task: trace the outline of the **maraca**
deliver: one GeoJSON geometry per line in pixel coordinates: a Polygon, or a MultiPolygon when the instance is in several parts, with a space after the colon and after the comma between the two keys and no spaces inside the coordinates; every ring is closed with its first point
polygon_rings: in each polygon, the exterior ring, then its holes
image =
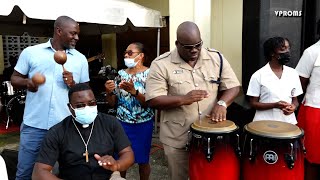
{"type": "Polygon", "coordinates": [[[62,65],[64,71],[65,71],[64,64],[65,64],[67,60],[67,56],[65,52],[63,51],[56,51],[54,54],[54,59],[57,63],[62,65]]]}
{"type": "Polygon", "coordinates": [[[44,84],[46,80],[45,76],[39,73],[35,73],[33,77],[32,78],[33,83],[37,85],[40,85],[44,84]]]}

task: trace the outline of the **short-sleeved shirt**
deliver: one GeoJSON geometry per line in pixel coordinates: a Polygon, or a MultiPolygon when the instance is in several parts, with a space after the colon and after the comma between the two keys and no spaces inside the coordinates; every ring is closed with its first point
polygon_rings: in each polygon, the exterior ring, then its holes
{"type": "Polygon", "coordinates": [[[240,85],[240,84],[228,61],[222,56],[223,60],[223,67],[221,77],[221,82],[220,86],[216,83],[212,82],[217,80],[219,76],[220,60],[219,56],[216,52],[202,48],[199,59],[194,67],[194,69],[179,56],[177,49],[175,49],[162,55],[153,61],[150,68],[150,72],[147,79],[146,88],[146,101],[147,101],[162,95],[169,96],[178,96],[185,95],[192,90],[206,90],[210,93],[209,97],[202,100],[197,103],[193,103],[190,105],[184,105],[179,107],[163,110],[161,111],[160,140],[165,144],[177,148],[184,148],[188,139],[187,133],[191,124],[201,117],[210,114],[214,104],[216,103],[218,91],[229,89],[240,85]]]}
{"type": "MultiPolygon", "coordinates": [[[[137,98],[133,96],[129,93],[126,91],[122,89],[117,89],[116,93],[117,97],[117,118],[121,121],[132,124],[137,123],[142,123],[153,119],[154,113],[153,109],[149,107],[143,107],[137,98]]],[[[132,74],[128,74],[125,70],[120,70],[118,73],[122,80],[129,82],[131,80],[132,80],[134,84],[134,88],[140,92],[138,93],[145,94],[145,87],[146,81],[149,71],[149,69],[145,70],[145,71],[137,73],[133,75],[132,74]]]]}
{"type": "Polygon", "coordinates": [[[305,50],[296,67],[296,69],[301,77],[308,78],[309,78],[309,83],[306,90],[305,96],[303,101],[305,106],[315,107],[316,108],[320,108],[320,56],[320,41],[318,41],[318,42],[311,46],[305,50]]]}
{"type": "MultiPolygon", "coordinates": [[[[112,156],[118,153],[126,147],[130,146],[130,142],[119,121],[115,117],[101,113],[99,113],[94,122],[91,138],[88,144],[89,160],[88,164],[83,154],[85,151],[85,146],[79,134],[72,121],[72,116],[69,116],[49,130],[43,142],[36,162],[54,166],[55,162],[59,161],[59,177],[64,179],[75,180],[105,180],[109,178],[112,172],[99,166],[97,161],[94,157],[94,153],[101,156],[108,155],[112,156]]],[[[74,121],[81,133],[86,143],[87,141],[92,127],[91,123],[89,127],[83,128],[78,122],[74,121]]]]}
{"type": "MultiPolygon", "coordinates": [[[[23,121],[23,123],[29,126],[41,129],[48,129],[70,115],[70,112],[67,106],[68,100],[68,91],[69,89],[64,82],[62,77],[63,69],[61,65],[55,62],[54,57],[55,50],[53,49],[49,39],[49,42],[29,47],[23,50],[15,67],[16,71],[23,75],[26,75],[28,78],[32,78],[35,73],[42,73],[46,78],[46,82],[38,88],[38,92],[33,92],[27,91],[23,121]]],[[[89,82],[88,63],[84,55],[74,49],[66,49],[67,61],[64,65],[65,69],[73,74],[73,79],[76,83],[89,82]]]]}
{"type": "MultiPolygon", "coordinates": [[[[283,66],[283,72],[281,78],[279,79],[272,70],[268,62],[266,65],[254,73],[251,78],[249,84],[247,92],[247,96],[259,97],[259,102],[264,103],[272,103],[282,101],[284,101],[288,103],[292,103],[292,98],[298,96],[303,93],[298,73],[292,68],[287,66],[283,66]]],[[[272,120],[281,121],[289,123],[296,124],[297,123],[296,118],[294,113],[289,115],[285,115],[282,110],[277,108],[265,110],[256,110],[255,116],[253,121],[264,120],[272,120]]]]}

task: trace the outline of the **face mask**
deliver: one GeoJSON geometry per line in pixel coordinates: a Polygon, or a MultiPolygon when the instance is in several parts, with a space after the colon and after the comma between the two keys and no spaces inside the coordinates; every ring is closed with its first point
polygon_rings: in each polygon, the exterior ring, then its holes
{"type": "Polygon", "coordinates": [[[284,65],[288,63],[289,61],[290,63],[290,59],[291,57],[289,52],[285,52],[287,53],[279,53],[279,57],[278,60],[281,65],[284,65]]]}
{"type": "Polygon", "coordinates": [[[73,109],[72,106],[70,107],[74,110],[75,114],[76,117],[74,117],[76,121],[83,125],[87,125],[92,123],[95,119],[98,113],[97,108],[97,106],[85,106],[85,108],[81,109],[73,109]]]}
{"type": "Polygon", "coordinates": [[[124,58],[125,65],[129,68],[132,68],[136,66],[139,61],[135,62],[134,63],[135,58],[139,56],[140,55],[139,53],[136,57],[132,58],[124,58]]]}

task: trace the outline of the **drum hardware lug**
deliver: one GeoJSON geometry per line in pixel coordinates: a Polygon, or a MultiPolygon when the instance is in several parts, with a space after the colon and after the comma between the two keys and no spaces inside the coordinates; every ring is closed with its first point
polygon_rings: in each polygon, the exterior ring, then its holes
{"type": "Polygon", "coordinates": [[[293,152],[294,148],[293,143],[290,143],[290,154],[293,158],[293,152]]]}
{"type": "Polygon", "coordinates": [[[239,134],[236,134],[237,139],[237,143],[236,152],[237,153],[239,157],[241,157],[241,153],[240,144],[240,138],[239,134]]]}
{"type": "Polygon", "coordinates": [[[187,137],[188,135],[188,139],[185,147],[186,151],[189,151],[190,147],[190,143],[191,139],[190,136],[191,132],[189,129],[188,133],[187,137]]]}
{"type": "Polygon", "coordinates": [[[293,156],[290,155],[286,153],[285,155],[284,153],[284,157],[287,165],[289,169],[292,169],[294,166],[294,161],[293,156]]]}
{"type": "Polygon", "coordinates": [[[301,147],[302,145],[302,150],[304,154],[304,156],[307,152],[305,147],[304,142],[303,143],[304,139],[303,139],[303,142],[301,139],[300,141],[301,147]]]}
{"type": "Polygon", "coordinates": [[[253,139],[250,139],[250,146],[249,159],[250,161],[254,161],[255,159],[255,155],[253,151],[253,139]]]}
{"type": "Polygon", "coordinates": [[[10,117],[8,115],[6,126],[6,131],[8,129],[10,120],[10,117]]]}
{"type": "Polygon", "coordinates": [[[217,138],[215,139],[219,140],[223,140],[223,136],[217,136],[217,138]]]}
{"type": "Polygon", "coordinates": [[[290,168],[288,169],[292,169],[294,166],[294,162],[293,149],[294,151],[293,143],[290,143],[290,154],[286,153],[285,156],[286,157],[284,157],[288,167],[290,168]]]}
{"type": "Polygon", "coordinates": [[[208,162],[211,162],[213,158],[213,150],[211,150],[211,145],[210,147],[211,142],[211,138],[209,137],[207,140],[207,147],[204,147],[205,155],[208,162]]]}

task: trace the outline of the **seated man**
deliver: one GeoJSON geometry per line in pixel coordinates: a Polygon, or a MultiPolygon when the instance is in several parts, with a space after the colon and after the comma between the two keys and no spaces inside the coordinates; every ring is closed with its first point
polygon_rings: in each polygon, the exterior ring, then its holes
{"type": "Polygon", "coordinates": [[[113,171],[125,171],[134,163],[134,157],[130,142],[118,120],[112,116],[97,112],[96,101],[92,89],[86,84],[77,84],[69,90],[69,109],[72,114],[59,123],[52,127],[48,132],[43,142],[37,159],[33,171],[32,179],[36,180],[39,179],[48,180],[62,178],[62,179],[87,180],[91,179],[98,180],[104,180],[109,179],[113,171]],[[56,161],[59,161],[59,174],[57,178],[51,171],[56,161]],[[118,154],[119,159],[115,160],[112,156],[118,154]]]}

